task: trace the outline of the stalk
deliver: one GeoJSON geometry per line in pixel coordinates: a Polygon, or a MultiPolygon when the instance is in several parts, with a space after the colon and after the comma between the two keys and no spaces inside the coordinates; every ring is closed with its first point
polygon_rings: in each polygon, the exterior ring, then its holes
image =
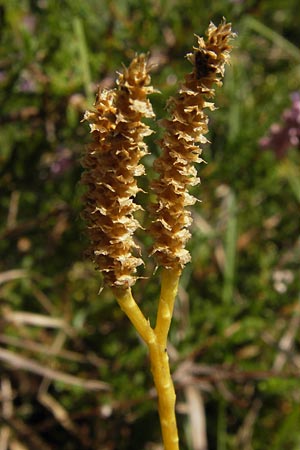
{"type": "Polygon", "coordinates": [[[176,420],[175,409],[176,395],[171,375],[167,350],[167,339],[172,317],[175,300],[177,294],[180,272],[166,269],[162,271],[161,282],[161,293],[159,301],[155,330],[151,327],[149,321],[144,316],[133,297],[130,288],[124,291],[120,290],[113,290],[118,303],[148,347],[150,360],[151,370],[157,392],[158,400],[158,409],[163,441],[165,450],[179,450],[179,440],[176,420]]]}
{"type": "Polygon", "coordinates": [[[164,446],[165,450],[175,450],[179,449],[179,440],[176,420],[175,409],[176,396],[169,365],[169,359],[167,351],[167,340],[172,318],[175,300],[177,294],[180,275],[181,271],[163,269],[161,277],[161,293],[158,307],[156,325],[154,331],[156,339],[154,343],[148,343],[152,373],[158,396],[158,408],[164,446]]]}
{"type": "Polygon", "coordinates": [[[149,350],[151,365],[151,369],[158,397],[158,409],[164,447],[165,450],[179,450],[179,442],[176,419],[175,412],[175,408],[176,396],[173,383],[170,372],[168,355],[166,349],[159,344],[157,341],[149,345],[149,350]]]}

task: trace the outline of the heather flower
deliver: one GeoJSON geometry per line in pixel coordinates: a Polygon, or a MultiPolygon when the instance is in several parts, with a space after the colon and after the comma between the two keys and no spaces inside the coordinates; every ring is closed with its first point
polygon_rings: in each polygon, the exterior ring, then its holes
{"type": "Polygon", "coordinates": [[[268,135],[260,139],[259,144],[263,150],[272,150],[278,159],[282,159],[286,155],[289,148],[292,147],[299,147],[300,139],[300,92],[296,92],[291,95],[292,106],[284,111],[281,117],[282,124],[276,123],[272,124],[269,130],[268,135]]]}
{"type": "Polygon", "coordinates": [[[51,162],[50,167],[50,172],[53,177],[59,177],[63,175],[68,170],[72,167],[73,161],[73,156],[71,150],[68,148],[62,147],[60,147],[56,149],[55,156],[54,160],[51,162]]]}
{"type": "Polygon", "coordinates": [[[207,32],[207,39],[197,36],[198,45],[194,48],[194,52],[187,55],[187,59],[193,66],[192,72],[186,75],[176,98],[171,98],[168,104],[171,117],[161,122],[165,129],[164,137],[160,142],[163,154],[154,162],[154,168],[160,177],[152,183],[152,187],[157,197],[157,201],[152,208],[154,220],[150,228],[154,241],[152,252],[158,264],[168,269],[174,269],[180,271],[190,259],[190,254],[185,248],[186,243],[190,236],[188,229],[192,222],[191,213],[185,208],[195,203],[196,199],[188,193],[189,187],[194,186],[200,182],[193,164],[202,162],[200,155],[202,151],[198,144],[204,144],[208,141],[205,135],[208,131],[208,118],[205,112],[206,108],[214,110],[214,103],[208,100],[213,99],[215,92],[213,85],[221,86],[225,65],[228,61],[231,48],[229,42],[234,36],[231,30],[231,24],[224,21],[217,27],[211,23],[207,32]]]}
{"type": "Polygon", "coordinates": [[[134,233],[139,226],[138,222],[134,217],[134,212],[142,208],[133,201],[139,189],[136,178],[144,173],[144,166],[139,164],[140,160],[147,152],[147,147],[142,138],[152,133],[149,127],[141,122],[142,117],[154,117],[153,111],[147,95],[154,91],[150,85],[150,79],[145,54],[135,57],[130,66],[120,73],[117,83],[118,88],[113,90],[100,90],[93,109],[86,112],[84,117],[89,123],[94,140],[89,146],[83,160],[83,165],[85,169],[82,180],[88,189],[85,195],[85,207],[84,216],[88,224],[88,232],[90,240],[89,256],[103,274],[105,283],[112,287],[125,289],[133,285],[136,280],[136,268],[142,263],[142,259],[136,255],[138,247],[133,238],[134,233]]]}

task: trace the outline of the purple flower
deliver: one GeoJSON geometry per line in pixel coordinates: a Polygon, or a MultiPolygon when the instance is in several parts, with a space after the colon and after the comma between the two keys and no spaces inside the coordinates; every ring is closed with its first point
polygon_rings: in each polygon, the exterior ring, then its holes
{"type": "Polygon", "coordinates": [[[299,147],[300,141],[300,92],[296,92],[291,95],[292,104],[291,108],[284,110],[284,111],[281,117],[281,124],[275,123],[271,125],[268,135],[260,139],[259,143],[262,149],[267,150],[272,150],[278,159],[282,159],[286,154],[290,147],[299,147]]]}
{"type": "Polygon", "coordinates": [[[26,14],[23,18],[23,25],[27,31],[31,33],[35,33],[37,22],[37,18],[32,14],[26,14]]]}
{"type": "Polygon", "coordinates": [[[72,152],[67,148],[63,148],[59,147],[61,148],[56,149],[56,152],[55,159],[51,162],[50,167],[50,172],[53,178],[54,177],[58,177],[64,174],[67,170],[71,168],[73,161],[72,152]]]}
{"type": "Polygon", "coordinates": [[[23,70],[20,74],[19,83],[19,88],[20,92],[25,93],[36,93],[37,91],[37,84],[35,75],[29,68],[23,70]]]}

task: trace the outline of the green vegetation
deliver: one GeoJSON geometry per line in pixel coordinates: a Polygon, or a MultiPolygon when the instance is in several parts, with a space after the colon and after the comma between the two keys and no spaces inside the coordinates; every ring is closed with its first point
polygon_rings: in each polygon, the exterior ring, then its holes
{"type": "MultiPolygon", "coordinates": [[[[158,450],[161,441],[155,394],[150,374],[146,349],[106,288],[99,294],[101,278],[84,256],[87,243],[82,218],[81,154],[90,137],[87,123],[80,123],[85,109],[91,106],[97,85],[112,87],[116,78],[116,69],[129,62],[136,52],[149,52],[153,63],[152,84],[163,93],[150,97],[158,119],[165,116],[165,101],[172,94],[190,65],[184,56],[195,43],[194,32],[202,36],[211,19],[216,25],[224,15],[238,34],[226,73],[224,87],[216,92],[218,109],[211,117],[209,138],[212,143],[205,146],[203,156],[208,164],[198,167],[202,183],[192,193],[201,200],[193,209],[194,220],[189,248],[193,258],[182,275],[168,349],[177,395],[177,414],[182,450],[198,450],[206,435],[209,450],[298,450],[300,445],[299,416],[300,388],[300,242],[299,125],[285,129],[268,142],[269,151],[263,150],[261,141],[273,123],[284,124],[283,111],[293,106],[291,95],[300,88],[300,29],[296,19],[299,9],[298,0],[278,1],[115,0],[57,1],[3,0],[0,4],[0,100],[1,104],[0,159],[0,442],[3,448],[47,449],[158,450]],[[286,135],[291,129],[295,138],[285,145],[286,135]]],[[[146,280],[156,270],[152,262],[134,287],[134,294],[146,316],[153,322],[159,286],[146,280]]],[[[158,131],[147,139],[152,155],[158,155],[158,131]]],[[[151,241],[139,236],[145,253],[151,241]]],[[[150,167],[154,157],[149,155],[143,161],[150,167]]],[[[140,201],[145,204],[146,195],[140,193],[140,201]]],[[[147,179],[140,182],[147,191],[147,179]]]]}

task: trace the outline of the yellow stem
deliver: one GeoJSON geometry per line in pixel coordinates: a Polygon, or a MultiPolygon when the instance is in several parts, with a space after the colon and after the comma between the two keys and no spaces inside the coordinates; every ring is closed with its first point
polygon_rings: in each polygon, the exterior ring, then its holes
{"type": "Polygon", "coordinates": [[[166,349],[161,347],[157,341],[156,342],[148,346],[150,355],[151,369],[158,397],[158,409],[164,446],[164,450],[179,450],[179,442],[175,412],[175,408],[176,396],[173,383],[170,372],[168,355],[166,349]]]}
{"type": "Polygon", "coordinates": [[[161,277],[161,291],[158,308],[157,315],[155,331],[158,341],[161,345],[166,347],[168,334],[171,323],[176,295],[177,295],[179,278],[181,272],[174,270],[163,269],[161,277]]]}
{"type": "Polygon", "coordinates": [[[131,292],[131,288],[125,289],[127,290],[115,289],[114,292],[115,296],[119,305],[121,309],[127,316],[143,340],[148,344],[156,340],[155,336],[154,331],[151,326],[149,320],[147,320],[134,299],[131,292]]]}
{"type": "Polygon", "coordinates": [[[179,271],[163,269],[161,279],[161,293],[157,313],[156,326],[154,331],[156,339],[155,342],[148,344],[151,364],[151,368],[158,396],[158,407],[161,427],[164,445],[165,450],[179,450],[179,441],[176,421],[175,408],[176,396],[173,383],[170,372],[169,361],[167,350],[167,339],[173,313],[174,304],[178,289],[178,284],[180,275],[179,271]]]}
{"type": "Polygon", "coordinates": [[[125,290],[115,290],[114,293],[121,308],[125,313],[149,348],[151,369],[158,397],[158,408],[164,446],[164,450],[179,450],[179,441],[176,421],[175,408],[176,396],[173,383],[170,372],[169,361],[167,350],[167,338],[171,322],[175,300],[178,288],[178,284],[180,272],[173,270],[164,269],[162,272],[161,291],[157,314],[156,326],[154,331],[149,322],[145,317],[132,296],[130,289],[125,290]]]}

